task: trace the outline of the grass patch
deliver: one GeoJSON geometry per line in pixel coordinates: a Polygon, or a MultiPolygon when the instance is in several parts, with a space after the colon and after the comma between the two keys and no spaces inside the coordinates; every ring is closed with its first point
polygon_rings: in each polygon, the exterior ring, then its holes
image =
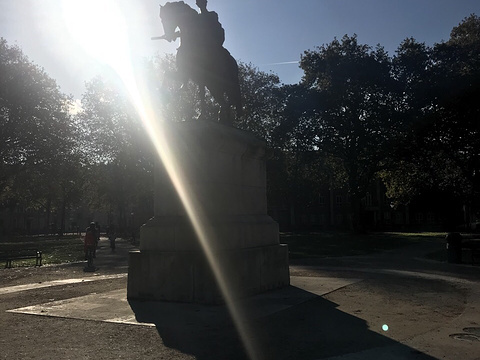
{"type": "Polygon", "coordinates": [[[291,259],[334,257],[362,255],[393,249],[424,241],[444,241],[445,233],[398,233],[394,232],[374,233],[365,235],[361,235],[344,232],[320,232],[316,233],[281,233],[280,238],[281,243],[288,244],[289,248],[289,255],[291,259]]]}
{"type": "MultiPolygon", "coordinates": [[[[83,239],[79,236],[66,236],[59,239],[55,237],[41,237],[18,237],[6,239],[0,241],[0,252],[18,251],[26,249],[37,249],[42,251],[42,264],[55,264],[82,261],[84,257],[83,239]]],[[[34,265],[36,260],[26,260],[24,261],[15,261],[11,264],[14,266],[21,266],[34,265]]]]}
{"type": "MultiPolygon", "coordinates": [[[[359,235],[346,232],[326,232],[300,233],[280,233],[280,242],[289,245],[289,259],[322,258],[362,255],[389,250],[424,241],[435,241],[444,242],[446,233],[433,233],[429,232],[417,233],[388,232],[359,235]]],[[[83,238],[79,236],[64,236],[59,239],[55,237],[18,237],[0,240],[0,252],[7,252],[12,250],[35,249],[42,251],[44,264],[53,264],[84,261],[83,238]]],[[[437,253],[432,253],[429,258],[441,261],[447,260],[444,250],[437,253]]],[[[35,260],[26,260],[25,262],[17,261],[13,262],[13,266],[19,266],[34,265],[35,260]]]]}

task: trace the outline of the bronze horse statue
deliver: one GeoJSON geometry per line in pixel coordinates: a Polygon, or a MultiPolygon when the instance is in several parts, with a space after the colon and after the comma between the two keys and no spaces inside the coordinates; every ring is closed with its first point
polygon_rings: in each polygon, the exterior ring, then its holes
{"type": "Polygon", "coordinates": [[[233,120],[231,106],[235,107],[237,117],[241,112],[241,97],[237,63],[228,51],[222,45],[214,46],[205,37],[205,32],[201,31],[203,26],[200,14],[182,1],[176,2],[167,2],[164,6],[160,6],[160,16],[165,34],[161,38],[171,42],[180,37],[181,43],[177,51],[176,62],[179,73],[185,83],[190,79],[199,86],[200,96],[200,118],[205,117],[205,86],[209,91],[220,107],[218,121],[224,124],[232,124],[233,120]]]}

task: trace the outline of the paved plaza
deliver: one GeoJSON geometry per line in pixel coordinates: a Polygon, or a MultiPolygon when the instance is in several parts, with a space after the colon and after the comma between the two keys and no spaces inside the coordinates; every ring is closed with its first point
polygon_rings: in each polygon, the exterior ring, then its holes
{"type": "Polygon", "coordinates": [[[97,270],[93,273],[83,273],[84,263],[39,267],[22,267],[0,270],[0,314],[2,326],[0,337],[0,359],[176,359],[346,359],[480,359],[480,266],[456,265],[426,260],[423,254],[440,249],[443,244],[431,242],[369,256],[321,259],[313,263],[296,263],[291,265],[291,286],[236,302],[232,308],[242,314],[236,321],[232,320],[231,311],[224,306],[154,302],[129,302],[126,297],[127,255],[132,246],[127,242],[119,241],[116,253],[112,253],[107,245],[108,241],[102,238],[96,261],[97,270]]]}

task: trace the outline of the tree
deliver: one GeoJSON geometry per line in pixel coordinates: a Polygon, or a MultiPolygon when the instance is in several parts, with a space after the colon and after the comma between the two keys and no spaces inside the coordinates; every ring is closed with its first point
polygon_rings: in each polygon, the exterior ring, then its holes
{"type": "MultiPolygon", "coordinates": [[[[44,70],[30,61],[17,46],[9,46],[5,40],[1,37],[0,44],[0,121],[0,199],[12,209],[19,203],[26,209],[33,209],[53,202],[52,197],[58,195],[50,192],[49,188],[54,192],[55,184],[63,180],[55,170],[60,166],[59,159],[66,159],[75,153],[76,133],[68,109],[71,99],[60,92],[56,82],[47,75],[44,70]]],[[[45,208],[48,214],[50,207],[45,208]]]]}
{"type": "Polygon", "coordinates": [[[0,80],[0,146],[1,170],[0,191],[5,186],[9,176],[13,175],[21,165],[42,162],[56,154],[64,151],[71,146],[72,132],[68,111],[69,98],[62,94],[55,82],[40,68],[32,63],[28,59],[17,46],[9,46],[4,39],[0,37],[0,72],[2,76],[0,80]]]}
{"type": "Polygon", "coordinates": [[[76,116],[76,121],[81,131],[81,143],[82,149],[87,156],[88,163],[85,169],[88,180],[88,189],[86,193],[91,207],[116,215],[116,221],[120,229],[126,230],[128,215],[134,209],[148,207],[146,211],[151,216],[153,209],[152,204],[146,204],[143,200],[153,195],[153,148],[142,122],[122,86],[97,77],[87,83],[87,89],[82,98],[82,111],[76,116]]]}
{"type": "Polygon", "coordinates": [[[314,50],[307,50],[301,58],[300,66],[304,72],[302,82],[305,87],[315,92],[317,98],[314,105],[317,114],[315,120],[315,147],[321,152],[341,161],[346,178],[346,188],[351,198],[352,208],[351,214],[353,228],[358,231],[362,231],[361,212],[361,199],[377,173],[381,168],[390,144],[392,132],[395,128],[394,113],[395,100],[394,91],[395,87],[391,74],[391,60],[382,47],[378,46],[374,50],[370,46],[358,44],[356,35],[350,37],[345,35],[341,41],[335,40],[314,50]]]}
{"type": "Polygon", "coordinates": [[[468,207],[478,208],[480,185],[478,176],[480,164],[479,150],[480,142],[480,126],[478,120],[480,113],[478,101],[480,94],[480,61],[477,56],[480,49],[480,19],[475,15],[471,15],[454,28],[448,41],[436,44],[432,49],[411,39],[405,40],[400,46],[394,59],[394,73],[402,89],[402,100],[399,109],[404,120],[401,135],[397,137],[397,145],[395,155],[390,163],[389,170],[381,174],[387,185],[388,193],[396,203],[408,203],[415,197],[433,192],[437,194],[441,192],[444,197],[460,199],[468,207]]]}
{"type": "Polygon", "coordinates": [[[478,206],[480,191],[480,179],[479,175],[480,169],[480,105],[478,101],[480,94],[480,60],[478,56],[480,49],[480,18],[474,14],[463,20],[457,27],[453,28],[450,38],[446,43],[436,44],[434,51],[434,56],[438,98],[435,133],[436,143],[456,166],[462,169],[461,177],[465,179],[469,186],[464,187],[464,199],[469,203],[473,202],[478,206]]]}
{"type": "Polygon", "coordinates": [[[273,145],[273,138],[275,129],[279,126],[279,119],[284,100],[284,93],[281,86],[279,78],[276,74],[263,72],[251,64],[239,62],[239,76],[242,101],[243,113],[236,125],[240,128],[254,133],[259,137],[266,140],[269,145],[273,145]]]}
{"type": "Polygon", "coordinates": [[[433,156],[439,153],[431,152],[428,146],[429,141],[427,135],[430,131],[432,115],[435,111],[435,106],[432,76],[433,68],[432,49],[412,38],[407,38],[400,44],[392,61],[392,74],[395,80],[397,99],[395,111],[396,115],[396,130],[393,135],[392,150],[386,159],[385,166],[379,174],[387,188],[387,195],[395,206],[407,204],[414,198],[420,195],[429,185],[432,178],[430,173],[427,169],[433,156]]]}

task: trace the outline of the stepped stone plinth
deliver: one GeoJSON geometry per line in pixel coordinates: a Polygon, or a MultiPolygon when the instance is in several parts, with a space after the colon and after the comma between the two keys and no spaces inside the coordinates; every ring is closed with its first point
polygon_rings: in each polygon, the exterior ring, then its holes
{"type": "Polygon", "coordinates": [[[209,261],[205,254],[205,246],[225,280],[226,284],[235,297],[244,297],[289,285],[288,247],[279,243],[278,225],[267,213],[266,188],[266,166],[267,152],[265,142],[244,131],[212,122],[198,121],[194,122],[169,125],[165,131],[170,147],[168,161],[173,163],[178,172],[173,182],[162,162],[157,163],[155,178],[155,216],[140,229],[140,250],[130,252],[128,282],[128,299],[134,299],[205,303],[222,303],[223,299],[209,261]],[[185,209],[185,198],[189,211],[185,209]],[[178,194],[179,187],[183,195],[178,194]]]}

